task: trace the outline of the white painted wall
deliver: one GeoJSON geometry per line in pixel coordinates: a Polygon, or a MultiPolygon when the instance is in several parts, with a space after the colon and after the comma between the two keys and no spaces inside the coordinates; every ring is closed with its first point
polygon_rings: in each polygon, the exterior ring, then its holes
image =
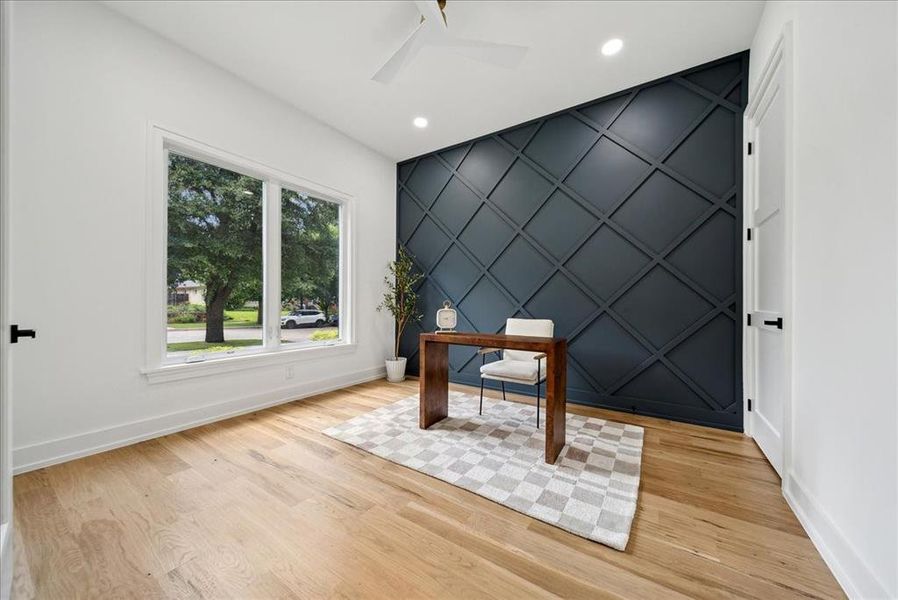
{"type": "Polygon", "coordinates": [[[18,2],[12,9],[11,187],[12,253],[12,314],[17,323],[38,329],[38,339],[14,347],[14,465],[19,471],[224,415],[379,376],[391,344],[392,327],[388,317],[375,312],[385,267],[395,251],[395,163],[133,23],[100,4],[72,2],[18,2]],[[284,365],[151,386],[141,374],[145,353],[143,334],[144,279],[142,271],[147,190],[147,125],[150,120],[211,145],[353,195],[357,203],[356,244],[357,349],[349,354],[296,362],[294,379],[287,380],[284,365]]]}
{"type": "Polygon", "coordinates": [[[751,93],[785,22],[792,21],[794,29],[794,256],[792,460],[786,467],[784,492],[810,535],[848,594],[858,598],[898,598],[898,488],[898,462],[896,458],[896,375],[898,312],[896,301],[896,196],[898,81],[898,22],[895,2],[768,2],[751,49],[751,93]]]}

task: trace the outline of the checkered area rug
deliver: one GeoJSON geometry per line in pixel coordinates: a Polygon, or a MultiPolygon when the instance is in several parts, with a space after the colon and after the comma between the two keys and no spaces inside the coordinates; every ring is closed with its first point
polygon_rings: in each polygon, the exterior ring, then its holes
{"type": "MultiPolygon", "coordinates": [[[[448,417],[425,431],[418,428],[418,396],[410,397],[359,416],[323,431],[327,435],[389,460],[458,486],[539,520],[619,550],[625,550],[637,502],[643,440],[643,428],[572,414],[566,416],[566,445],[554,466],[544,463],[544,430],[535,428],[535,406],[484,398],[483,416],[478,415],[479,397],[450,391],[448,417]]],[[[540,423],[544,428],[544,411],[540,423]]]]}

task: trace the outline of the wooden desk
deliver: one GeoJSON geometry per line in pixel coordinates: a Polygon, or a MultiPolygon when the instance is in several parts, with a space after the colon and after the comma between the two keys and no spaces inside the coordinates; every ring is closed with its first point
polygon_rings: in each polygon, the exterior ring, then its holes
{"type": "Polygon", "coordinates": [[[419,350],[420,362],[419,384],[420,388],[419,427],[426,429],[448,416],[448,350],[450,344],[489,347],[546,353],[546,397],[545,462],[553,465],[565,444],[566,408],[566,370],[567,340],[563,338],[554,338],[458,332],[442,334],[422,333],[419,337],[420,346],[419,350]]]}

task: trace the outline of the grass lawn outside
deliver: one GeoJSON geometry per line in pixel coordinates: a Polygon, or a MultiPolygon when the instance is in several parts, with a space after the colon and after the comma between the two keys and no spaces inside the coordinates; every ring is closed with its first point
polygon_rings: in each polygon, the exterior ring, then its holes
{"type": "MultiPolygon", "coordinates": [[[[230,328],[239,327],[243,328],[250,327],[262,327],[256,323],[257,313],[255,309],[241,309],[239,310],[225,310],[225,316],[231,319],[224,322],[224,328],[230,328]]],[[[174,329],[205,329],[207,325],[201,321],[196,323],[168,323],[166,327],[174,329]]],[[[289,311],[282,311],[283,315],[287,315],[289,311]]]]}
{"type": "Polygon", "coordinates": [[[216,342],[212,343],[201,341],[181,342],[171,343],[167,344],[168,352],[201,351],[226,351],[234,348],[252,346],[259,346],[263,343],[261,339],[238,339],[222,342],[216,342]]]}

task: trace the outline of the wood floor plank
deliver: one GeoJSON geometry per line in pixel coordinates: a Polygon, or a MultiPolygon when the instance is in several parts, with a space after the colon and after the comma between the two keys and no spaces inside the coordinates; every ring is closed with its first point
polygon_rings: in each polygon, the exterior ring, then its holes
{"type": "MultiPolygon", "coordinates": [[[[673,598],[828,599],[845,597],[780,494],[780,481],[751,439],[737,433],[571,404],[569,412],[646,427],[640,498],[627,552],[620,552],[573,535],[451,485],[390,462],[323,435],[323,429],[418,392],[416,380],[398,384],[381,381],[359,385],[17,476],[14,481],[16,520],[14,598],[367,598],[673,598]]],[[[509,394],[509,399],[532,403],[532,399],[509,394]]],[[[452,389],[477,393],[469,387],[451,385],[452,389]]]]}

